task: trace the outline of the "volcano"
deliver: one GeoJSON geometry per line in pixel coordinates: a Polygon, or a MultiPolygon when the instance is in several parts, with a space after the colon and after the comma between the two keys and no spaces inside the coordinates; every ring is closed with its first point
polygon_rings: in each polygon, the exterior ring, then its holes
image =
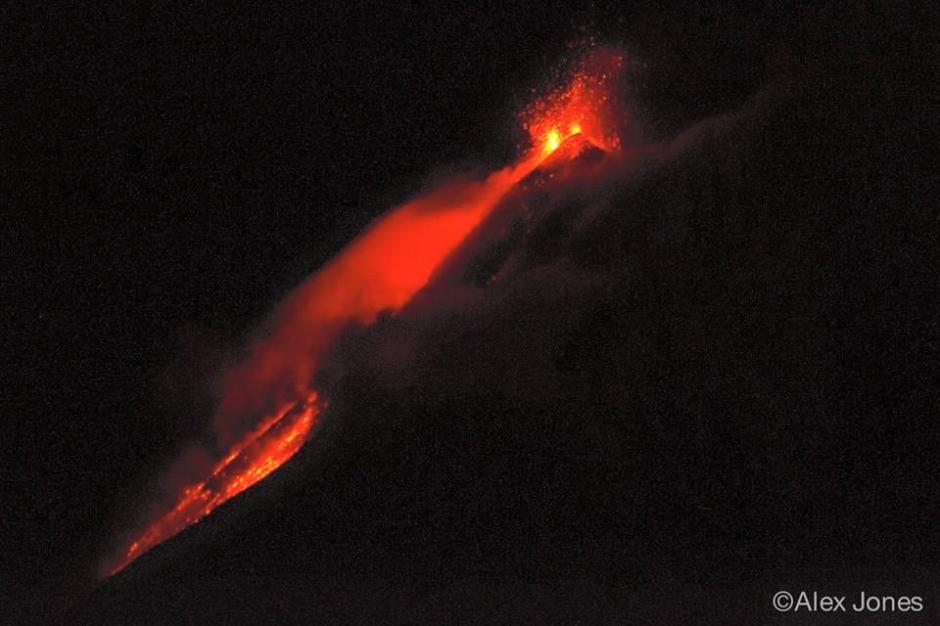
{"type": "MultiPolygon", "coordinates": [[[[587,53],[569,82],[530,107],[525,115],[533,146],[513,164],[493,172],[481,180],[450,180],[381,216],[325,266],[294,290],[275,312],[273,334],[252,346],[251,354],[227,374],[225,393],[215,415],[216,451],[201,448],[203,457],[217,457],[209,470],[193,467],[188,484],[169,494],[160,511],[142,524],[102,567],[103,577],[115,575],[149,550],[210,515],[219,506],[269,476],[302,447],[326,403],[317,384],[325,357],[350,325],[372,325],[380,315],[397,315],[419,295],[439,282],[434,277],[452,256],[470,256],[479,242],[473,231],[483,230],[494,214],[501,220],[500,202],[519,188],[524,194],[557,176],[561,180],[576,178],[572,171],[605,155],[598,141],[617,149],[620,140],[607,128],[612,118],[613,87],[624,68],[623,55],[612,49],[601,48],[587,53]]],[[[177,465],[187,471],[184,460],[177,465]]]]}
{"type": "MultiPolygon", "coordinates": [[[[642,140],[628,133],[649,111],[618,101],[609,78],[628,65],[625,53],[605,49],[519,116],[529,140],[514,156],[482,173],[439,180],[377,218],[287,296],[240,360],[227,371],[199,462],[113,537],[98,582],[68,602],[60,617],[67,623],[311,622],[334,623],[765,623],[781,617],[769,603],[776,591],[802,589],[922,596],[927,612],[892,616],[936,623],[939,501],[933,485],[940,442],[935,422],[940,262],[935,205],[917,168],[926,148],[913,120],[924,121],[924,109],[886,68],[872,72],[863,55],[841,53],[800,75],[786,76],[716,112],[708,111],[642,140]]],[[[669,102],[676,92],[659,84],[659,102],[669,102]]]]}
{"type": "MultiPolygon", "coordinates": [[[[570,135],[517,179],[396,313],[347,327],[322,357],[318,388],[330,399],[315,439],[272,476],[102,584],[81,615],[100,621],[142,614],[173,618],[316,619],[327,621],[407,619],[430,621],[460,613],[472,621],[512,621],[532,616],[553,623],[580,615],[613,620],[628,614],[681,622],[697,611],[688,594],[702,593],[744,622],[767,612],[726,589],[748,589],[747,598],[768,595],[782,580],[807,580],[804,533],[839,526],[842,540],[811,555],[843,580],[881,590],[906,572],[928,572],[927,551],[900,554],[915,526],[918,537],[935,537],[936,500],[871,486],[889,449],[897,474],[917,481],[937,447],[926,421],[935,392],[924,377],[931,349],[919,339],[937,331],[930,320],[936,293],[926,288],[937,251],[925,234],[899,248],[886,245],[887,231],[857,220],[844,202],[843,163],[827,157],[843,137],[824,115],[803,117],[813,95],[760,93],[733,115],[705,120],[668,143],[611,153],[580,133],[570,135]],[[889,497],[897,515],[874,515],[843,524],[845,510],[869,510],[889,497]],[[846,463],[867,488],[830,480],[832,467],[846,463]],[[681,579],[673,595],[649,596],[665,576],[681,579]],[[883,387],[869,387],[857,373],[877,366],[883,387]],[[888,425],[901,412],[913,422],[908,435],[888,425]],[[865,434],[872,429],[893,433],[890,445],[865,434]],[[903,268],[903,285],[892,283],[886,268],[903,268]],[[905,332],[886,321],[905,315],[905,332]]],[[[912,206],[896,210],[892,219],[924,234],[927,214],[912,206]]],[[[873,168],[867,184],[886,180],[873,168]]]]}

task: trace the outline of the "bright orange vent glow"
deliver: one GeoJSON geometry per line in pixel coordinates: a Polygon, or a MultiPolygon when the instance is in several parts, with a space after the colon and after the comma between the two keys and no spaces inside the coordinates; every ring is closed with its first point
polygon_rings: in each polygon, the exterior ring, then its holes
{"type": "Polygon", "coordinates": [[[568,137],[582,133],[594,143],[610,153],[618,150],[620,146],[616,125],[624,121],[617,118],[625,112],[612,100],[617,92],[615,84],[621,76],[625,61],[619,52],[605,48],[598,48],[579,59],[570,81],[564,86],[535,101],[523,114],[525,127],[533,143],[540,146],[544,155],[552,154],[568,137]]]}
{"type": "Polygon", "coordinates": [[[496,171],[481,181],[453,180],[385,214],[325,266],[294,291],[278,309],[271,336],[255,345],[250,356],[227,375],[225,392],[213,422],[219,449],[225,450],[208,474],[174,494],[172,503],[127,543],[104,569],[106,577],[120,571],[145,552],[207,516],[220,505],[271,474],[304,446],[324,405],[311,383],[334,339],[350,323],[370,324],[381,311],[397,312],[427,283],[435,270],[496,205],[503,196],[573,134],[584,133],[608,151],[617,143],[602,114],[607,100],[608,73],[620,67],[621,57],[607,52],[601,76],[582,69],[567,87],[532,106],[524,115],[526,127],[532,138],[532,148],[515,164],[496,171]]]}

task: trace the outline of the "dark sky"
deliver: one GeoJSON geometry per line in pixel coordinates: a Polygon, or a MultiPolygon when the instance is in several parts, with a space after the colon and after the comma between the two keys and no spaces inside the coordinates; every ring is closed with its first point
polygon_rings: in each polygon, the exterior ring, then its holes
{"type": "MultiPolygon", "coordinates": [[[[635,106],[649,139],[668,137],[708,115],[735,110],[755,91],[774,80],[804,75],[822,99],[830,98],[824,76],[845,57],[901,77],[889,87],[901,96],[878,93],[879,82],[858,89],[919,111],[908,91],[921,83],[929,48],[912,26],[925,18],[914,12],[891,14],[839,4],[800,12],[764,7],[707,11],[593,3],[583,9],[548,3],[445,6],[435,9],[402,6],[250,8],[185,8],[154,3],[128,8],[37,8],[24,3],[9,12],[3,32],[6,101],[0,143],[0,192],[8,209],[3,229],[3,414],[8,425],[4,507],[4,574],[20,596],[44,592],[89,573],[118,522],[128,518],[161,469],[188,440],[204,437],[214,403],[213,380],[241,351],[258,322],[279,298],[337,251],[374,217],[420,188],[427,175],[457,163],[474,166],[506,163],[523,138],[512,115],[589,38],[623,47],[645,65],[636,78],[635,106]]],[[[891,126],[878,131],[890,142],[891,126]]]]}

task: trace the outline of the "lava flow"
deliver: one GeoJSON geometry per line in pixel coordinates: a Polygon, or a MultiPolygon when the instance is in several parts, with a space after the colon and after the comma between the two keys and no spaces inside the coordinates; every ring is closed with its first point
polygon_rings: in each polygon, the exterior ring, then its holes
{"type": "Polygon", "coordinates": [[[250,356],[227,375],[224,395],[214,420],[217,447],[224,452],[203,480],[196,480],[174,495],[171,505],[132,539],[104,569],[105,576],[114,575],[144,553],[205,517],[220,505],[266,477],[293,456],[304,445],[324,404],[311,383],[326,353],[339,333],[351,323],[370,324],[382,311],[396,312],[427,284],[434,271],[499,202],[501,198],[572,135],[582,134],[609,151],[619,147],[609,117],[609,81],[622,65],[622,56],[610,51],[594,52],[574,75],[569,85],[533,105],[523,116],[533,146],[517,163],[494,172],[481,181],[454,180],[387,213],[291,294],[277,311],[271,336],[255,345],[250,356]]]}

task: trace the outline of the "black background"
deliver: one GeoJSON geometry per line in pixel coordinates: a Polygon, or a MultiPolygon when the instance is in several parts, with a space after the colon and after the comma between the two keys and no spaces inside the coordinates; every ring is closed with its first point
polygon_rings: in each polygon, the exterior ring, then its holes
{"type": "MultiPolygon", "coordinates": [[[[3,531],[4,576],[15,602],[51,598],[70,604],[69,586],[86,585],[110,536],[138,507],[161,469],[187,442],[205,436],[218,374],[237,357],[256,324],[279,298],[338,250],[375,216],[419,189],[426,176],[454,164],[490,165],[508,162],[524,139],[512,115],[587,39],[621,45],[645,65],[637,77],[636,109],[649,139],[668,137],[697,120],[739,107],[751,93],[776,78],[806,74],[820,100],[838,101],[825,78],[846,57],[857,62],[858,90],[870,97],[895,99],[897,117],[868,137],[896,156],[892,163],[921,190],[927,185],[917,152],[894,139],[918,135],[927,105],[914,92],[929,81],[932,44],[924,13],[833,5],[812,9],[668,10],[639,3],[578,8],[544,3],[527,6],[466,4],[438,9],[399,7],[190,8],[147,2],[134,8],[38,8],[24,4],[8,10],[3,41],[5,93],[0,183],[7,215],[3,227],[3,405],[6,457],[3,531]]],[[[873,168],[874,150],[859,158],[859,171],[873,168]]],[[[865,99],[851,100],[858,115],[865,99]]]]}

